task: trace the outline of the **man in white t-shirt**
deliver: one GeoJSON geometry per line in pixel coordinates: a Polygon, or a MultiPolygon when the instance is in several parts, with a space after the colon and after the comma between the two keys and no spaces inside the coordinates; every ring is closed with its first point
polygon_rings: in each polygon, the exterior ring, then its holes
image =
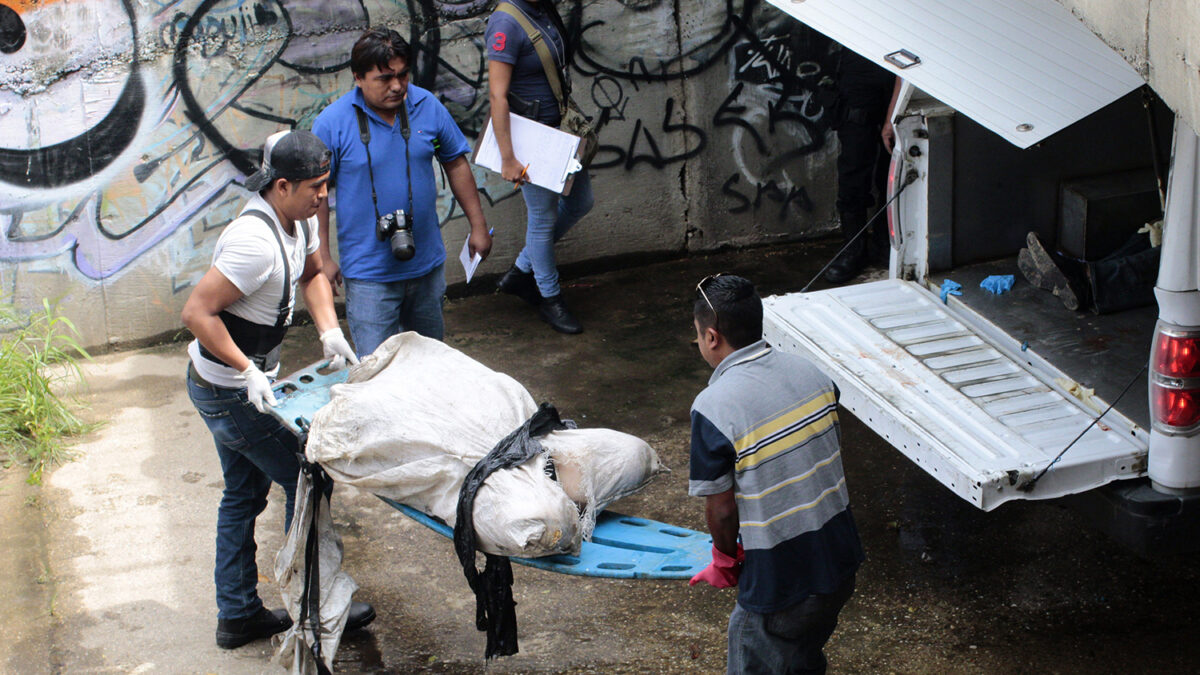
{"type": "MultiPolygon", "coordinates": [[[[256,516],[265,509],[272,480],[284,488],[287,500],[285,530],[290,528],[300,463],[298,438],[265,410],[276,403],[270,381],[278,374],[280,346],[291,320],[298,286],[328,357],[339,368],[358,361],[338,324],[331,288],[321,269],[315,213],[326,198],[331,152],[309,131],[282,131],[266,139],[262,168],[246,181],[246,189],[258,192],[219,236],[211,267],[192,291],[181,318],[196,339],[189,344],[188,392],[192,402],[213,435],[226,484],[218,512],[214,582],[218,609],[217,645],[228,650],[285,630],[293,623],[285,610],[267,610],[257,593],[254,529],[256,516]]],[[[354,602],[346,626],[347,631],[363,627],[376,616],[369,604],[354,602]]]]}

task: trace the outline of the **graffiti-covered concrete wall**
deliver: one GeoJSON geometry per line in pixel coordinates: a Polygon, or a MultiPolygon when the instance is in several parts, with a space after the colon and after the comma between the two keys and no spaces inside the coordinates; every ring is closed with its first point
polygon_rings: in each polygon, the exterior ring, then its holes
{"type": "MultiPolygon", "coordinates": [[[[289,126],[308,127],[318,112],[352,85],[348,49],[365,26],[387,23],[415,44],[414,82],[438,93],[471,139],[478,135],[487,115],[483,28],[495,0],[182,0],[0,0],[0,292],[7,301],[29,309],[55,297],[91,346],[145,339],[180,330],[178,314],[190,290],[207,268],[217,236],[247,196],[240,184],[258,163],[260,142],[272,131],[289,126]]],[[[812,92],[837,59],[830,42],[755,0],[560,0],[559,7],[579,47],[573,77],[576,100],[600,123],[602,148],[592,166],[597,208],[559,247],[562,263],[630,254],[683,252],[809,236],[828,230],[833,222],[834,138],[812,92]]],[[[476,170],[490,224],[496,228],[495,252],[480,273],[503,271],[522,244],[524,215],[521,200],[496,174],[476,170]]],[[[456,252],[469,228],[446,188],[438,205],[448,249],[456,252]]],[[[461,269],[447,265],[449,282],[462,281],[461,269]]]]}

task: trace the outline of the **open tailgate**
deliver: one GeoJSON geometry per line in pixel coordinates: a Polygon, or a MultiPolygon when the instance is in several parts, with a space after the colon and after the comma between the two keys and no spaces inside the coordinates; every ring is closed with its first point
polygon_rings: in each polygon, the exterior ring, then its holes
{"type": "Polygon", "coordinates": [[[1144,84],[1143,77],[1056,0],[767,0],[776,7],[904,79],[1021,148],[1026,148],[1144,84]]]}
{"type": "Polygon", "coordinates": [[[1020,490],[1070,443],[1107,404],[1092,397],[1087,403],[1068,392],[1074,383],[1061,372],[953,298],[945,305],[936,294],[912,282],[893,279],[814,292],[773,296],[764,300],[764,331],[767,341],[778,348],[806,356],[838,384],[842,405],[941,483],[984,511],[1013,499],[1043,499],[1084,491],[1115,480],[1140,476],[1145,472],[1149,434],[1114,409],[1092,428],[1028,491],[1020,490]]]}

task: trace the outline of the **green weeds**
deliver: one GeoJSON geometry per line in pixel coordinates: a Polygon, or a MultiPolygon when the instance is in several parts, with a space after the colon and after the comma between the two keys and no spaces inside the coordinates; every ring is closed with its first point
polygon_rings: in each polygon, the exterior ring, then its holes
{"type": "Polygon", "coordinates": [[[58,313],[56,305],[44,299],[41,311],[25,316],[10,304],[0,304],[0,425],[0,446],[8,453],[9,461],[27,465],[29,473],[26,482],[38,484],[45,468],[67,458],[65,437],[85,432],[95,427],[79,419],[53,389],[57,383],[83,378],[76,358],[91,358],[77,341],[78,332],[70,321],[58,313]]]}

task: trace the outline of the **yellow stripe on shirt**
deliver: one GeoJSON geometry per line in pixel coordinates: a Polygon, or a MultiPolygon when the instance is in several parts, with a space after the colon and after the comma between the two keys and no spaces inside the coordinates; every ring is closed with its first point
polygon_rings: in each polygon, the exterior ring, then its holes
{"type": "Polygon", "coordinates": [[[802,481],[815,474],[817,470],[833,462],[840,457],[840,449],[829,457],[815,464],[809,471],[766,489],[758,493],[752,494],[740,494],[736,495],[737,499],[752,500],[763,498],[785,487],[802,481]]]}
{"type": "Polygon", "coordinates": [[[734,446],[735,453],[740,453],[760,441],[810,415],[824,407],[836,403],[836,398],[831,390],[794,407],[790,411],[784,412],[750,431],[735,441],[734,446]]]}
{"type": "Polygon", "coordinates": [[[836,410],[831,409],[827,414],[816,420],[799,428],[795,431],[780,438],[737,460],[735,464],[735,470],[739,472],[745,471],[770,458],[803,443],[813,436],[825,432],[837,422],[836,410]]]}

